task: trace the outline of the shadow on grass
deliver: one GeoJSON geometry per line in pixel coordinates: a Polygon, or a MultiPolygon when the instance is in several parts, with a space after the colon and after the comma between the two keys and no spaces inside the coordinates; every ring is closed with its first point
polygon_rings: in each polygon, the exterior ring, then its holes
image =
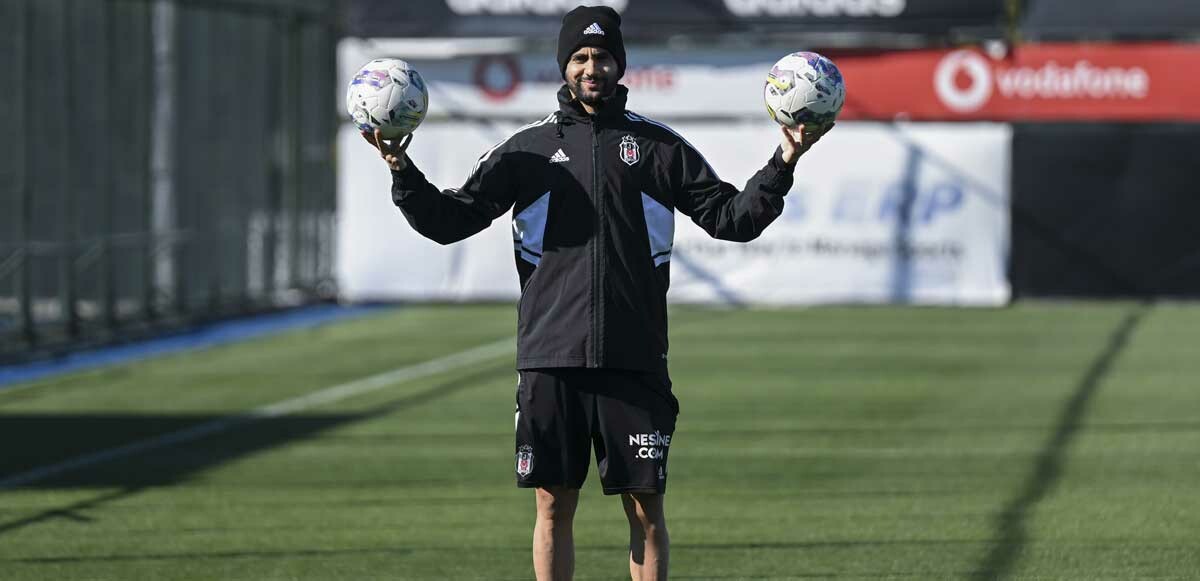
{"type": "Polygon", "coordinates": [[[54,564],[100,562],[121,562],[144,561],[228,559],[249,558],[285,558],[330,557],[353,555],[386,554],[397,556],[411,554],[415,550],[404,548],[385,548],[378,548],[281,550],[275,551],[247,551],[199,552],[128,554],[70,557],[55,557],[14,559],[10,562],[33,564],[54,564]]]}
{"type": "Polygon", "coordinates": [[[7,450],[0,460],[0,480],[4,480],[130,445],[188,431],[200,426],[216,426],[210,435],[147,450],[140,454],[131,452],[71,469],[26,483],[17,484],[14,488],[134,488],[169,485],[195,472],[259,451],[304,438],[364,417],[348,414],[288,416],[253,420],[248,417],[189,414],[172,415],[88,414],[73,415],[21,414],[0,416],[0,441],[21,443],[7,450]]]}
{"type": "Polygon", "coordinates": [[[1128,313],[1112,333],[1105,348],[1091,364],[1061,411],[1055,424],[1055,431],[1039,453],[1033,471],[1016,496],[1005,505],[996,520],[996,533],[992,548],[971,578],[976,581],[992,581],[1009,577],[1018,557],[1028,542],[1026,519],[1039,502],[1048,495],[1060,478],[1067,448],[1080,427],[1090,401],[1111,369],[1114,361],[1124,349],[1138,325],[1151,308],[1150,304],[1143,304],[1128,313]]]}
{"type": "MultiPolygon", "coordinates": [[[[33,557],[8,560],[15,563],[44,564],[201,559],[221,559],[267,557],[327,557],[362,554],[377,554],[406,555],[418,552],[457,553],[464,549],[460,546],[426,546],[417,548],[399,546],[395,547],[366,547],[362,548],[235,551],[162,553],[141,553],[56,557],[33,557]]],[[[803,549],[856,548],[883,546],[931,546],[977,544],[981,541],[943,540],[864,540],[797,542],[732,543],[679,543],[671,545],[674,549],[708,551],[719,550],[778,550],[791,551],[803,549]]],[[[614,552],[627,550],[627,545],[584,545],[577,547],[577,552],[614,552]]],[[[474,548],[479,551],[528,553],[529,547],[522,545],[496,547],[474,548]]],[[[827,572],[808,576],[832,576],[827,572]]]]}
{"type": "Polygon", "coordinates": [[[276,417],[232,416],[186,414],[172,415],[100,414],[0,414],[0,442],[4,442],[4,453],[0,457],[0,482],[10,482],[9,489],[112,489],[87,500],[45,510],[10,521],[0,521],[0,535],[51,519],[89,520],[80,512],[134,495],[147,488],[170,485],[186,479],[192,475],[249,455],[316,436],[330,429],[419,406],[481,384],[511,369],[511,361],[493,365],[381,404],[359,414],[307,414],[276,417]]]}

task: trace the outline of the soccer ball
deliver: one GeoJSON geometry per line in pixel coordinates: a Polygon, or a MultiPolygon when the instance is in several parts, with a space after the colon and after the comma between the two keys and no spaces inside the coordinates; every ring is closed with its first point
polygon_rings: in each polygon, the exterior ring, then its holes
{"type": "Polygon", "coordinates": [[[353,78],[347,91],[346,102],[347,111],[356,126],[361,130],[371,132],[379,128],[384,138],[394,139],[410,133],[418,127],[425,117],[428,107],[428,92],[425,84],[416,70],[403,60],[386,58],[373,60],[365,64],[353,78]]]}
{"type": "Polygon", "coordinates": [[[804,123],[809,129],[828,125],[834,121],[842,108],[845,98],[845,86],[841,73],[831,60],[819,54],[811,52],[795,52],[780,59],[768,73],[764,89],[765,102],[772,119],[790,129],[804,123]]]}

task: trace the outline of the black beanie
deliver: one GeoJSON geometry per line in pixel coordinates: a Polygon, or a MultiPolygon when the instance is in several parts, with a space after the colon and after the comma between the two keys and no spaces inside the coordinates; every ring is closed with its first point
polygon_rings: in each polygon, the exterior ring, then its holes
{"type": "Polygon", "coordinates": [[[561,75],[565,76],[565,69],[571,55],[581,47],[596,47],[606,49],[616,61],[618,69],[618,78],[623,76],[626,68],[626,55],[620,27],[621,17],[612,7],[602,6],[593,7],[579,6],[564,15],[558,41],[557,58],[561,75]]]}

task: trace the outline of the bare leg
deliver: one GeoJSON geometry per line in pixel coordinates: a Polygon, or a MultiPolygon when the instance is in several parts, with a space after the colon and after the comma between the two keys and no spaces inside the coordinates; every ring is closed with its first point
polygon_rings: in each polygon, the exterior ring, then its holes
{"type": "Polygon", "coordinates": [[[574,563],[573,518],[578,504],[579,490],[562,487],[536,488],[537,514],[533,539],[533,557],[536,580],[541,581],[568,581],[573,578],[574,563]]]}
{"type": "Polygon", "coordinates": [[[630,527],[630,573],[633,581],[663,581],[667,579],[669,556],[669,538],[665,520],[665,515],[662,494],[622,494],[622,500],[630,527]]]}
{"type": "Polygon", "coordinates": [[[631,495],[626,493],[621,495],[623,505],[630,527],[630,541],[629,546],[630,554],[629,567],[632,581],[642,581],[642,567],[644,562],[645,538],[644,530],[637,516],[636,505],[631,495]]]}

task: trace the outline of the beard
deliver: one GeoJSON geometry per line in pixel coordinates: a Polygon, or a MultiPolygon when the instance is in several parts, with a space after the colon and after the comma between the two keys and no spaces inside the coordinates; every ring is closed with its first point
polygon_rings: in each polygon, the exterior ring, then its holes
{"type": "Polygon", "coordinates": [[[593,107],[597,107],[603,104],[603,99],[609,97],[615,92],[616,84],[615,80],[601,77],[595,77],[588,79],[596,84],[594,89],[585,88],[584,77],[581,77],[577,80],[568,82],[569,87],[576,98],[581,102],[593,107]]]}

